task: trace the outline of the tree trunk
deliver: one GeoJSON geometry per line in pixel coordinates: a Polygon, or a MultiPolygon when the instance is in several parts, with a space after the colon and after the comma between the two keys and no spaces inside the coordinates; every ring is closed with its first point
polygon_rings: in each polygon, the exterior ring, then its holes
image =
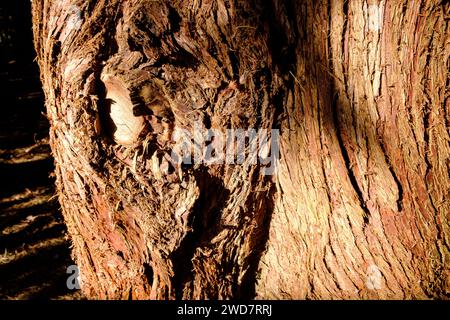
{"type": "Polygon", "coordinates": [[[33,0],[34,37],[46,100],[60,201],[73,245],[73,255],[81,271],[81,287],[88,298],[185,299],[269,298],[352,299],[444,298],[450,294],[448,168],[449,161],[448,106],[449,4],[442,0],[350,0],[306,1],[265,0],[165,1],[117,1],[33,0]],[[246,158],[242,164],[183,164],[170,162],[169,156],[180,130],[194,131],[194,122],[202,129],[278,129],[280,156],[274,175],[264,175],[267,165],[246,158]]]}

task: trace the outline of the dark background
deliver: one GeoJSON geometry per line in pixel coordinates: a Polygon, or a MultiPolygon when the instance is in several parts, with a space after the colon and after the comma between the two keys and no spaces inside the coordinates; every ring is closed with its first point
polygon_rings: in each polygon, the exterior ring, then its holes
{"type": "Polygon", "coordinates": [[[44,96],[42,92],[32,39],[31,7],[30,0],[1,1],[0,8],[0,167],[0,299],[72,299],[82,297],[78,291],[69,291],[66,286],[66,268],[73,263],[70,257],[69,243],[55,192],[53,179],[50,175],[53,171],[53,161],[48,143],[48,122],[45,117],[44,96]]]}

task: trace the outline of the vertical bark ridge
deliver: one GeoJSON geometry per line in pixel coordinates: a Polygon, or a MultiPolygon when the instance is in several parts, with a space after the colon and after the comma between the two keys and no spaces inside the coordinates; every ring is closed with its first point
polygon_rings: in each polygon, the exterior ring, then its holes
{"type": "MultiPolygon", "coordinates": [[[[332,1],[316,5],[321,8],[320,13],[312,3],[307,6],[308,17],[300,9],[296,15],[305,18],[307,40],[303,45],[311,49],[304,55],[300,47],[295,77],[302,86],[293,93],[296,106],[287,105],[286,110],[304,110],[309,107],[312,111],[302,113],[303,122],[294,129],[295,123],[289,122],[289,130],[283,136],[283,157],[278,178],[279,197],[271,225],[268,251],[263,260],[267,267],[260,282],[260,295],[281,298],[329,297],[354,298],[400,298],[434,296],[439,282],[444,293],[448,279],[442,270],[448,270],[444,258],[439,266],[435,261],[448,246],[436,236],[438,231],[448,227],[448,218],[439,219],[440,213],[434,209],[425,188],[424,171],[420,174],[417,169],[426,165],[425,153],[416,153],[413,161],[411,154],[414,150],[406,146],[407,141],[417,141],[418,132],[425,136],[428,130],[418,121],[424,118],[422,99],[430,100],[424,90],[417,89],[417,83],[431,76],[424,62],[419,68],[417,61],[435,47],[445,51],[445,43],[432,44],[436,31],[448,28],[442,20],[438,28],[436,23],[448,8],[432,1],[395,3],[386,1],[332,1]],[[292,169],[292,163],[308,164],[307,170],[316,165],[315,174],[322,172],[324,177],[335,177],[311,184],[309,176],[302,167],[297,174],[292,169]],[[382,280],[378,288],[366,284],[377,272],[382,280]],[[337,119],[332,127],[322,120],[334,112],[337,119]],[[328,43],[329,51],[323,47],[326,40],[320,33],[330,29],[328,43]],[[328,223],[313,223],[319,213],[327,217],[328,223]],[[328,70],[326,74],[317,73],[316,65],[323,65],[328,70]],[[316,153],[322,155],[321,163],[310,156],[316,153]],[[363,217],[366,209],[369,217],[365,223],[355,213],[363,217]],[[396,56],[392,52],[407,51],[410,55],[396,56]],[[334,88],[330,92],[318,89],[321,85],[334,88]],[[409,93],[419,100],[408,103],[409,93]],[[288,191],[291,184],[301,195],[288,191]],[[326,115],[318,123],[315,114],[326,115]],[[318,188],[326,191],[318,200],[318,188]],[[305,261],[299,260],[297,255],[310,257],[305,261]],[[285,141],[297,141],[299,146],[294,146],[285,141]],[[289,227],[282,227],[286,222],[294,220],[289,227]],[[326,7],[330,12],[330,18],[325,18],[326,7]],[[282,240],[276,235],[281,231],[284,235],[282,240]],[[292,252],[292,246],[297,247],[298,253],[292,252]],[[280,257],[280,252],[286,252],[285,256],[280,257]],[[320,237],[323,231],[328,237],[320,237]],[[307,60],[313,55],[313,62],[307,60]],[[428,279],[426,284],[420,279],[428,279]]],[[[443,61],[435,58],[432,63],[441,64],[441,71],[435,68],[431,77],[437,77],[441,86],[445,86],[443,61]]],[[[442,95],[434,102],[435,111],[445,106],[444,91],[437,90],[442,95]]],[[[442,145],[441,154],[448,154],[447,146],[442,145]]],[[[448,208],[448,202],[441,197],[441,203],[448,208]]],[[[442,163],[434,168],[439,171],[444,169],[442,163]]],[[[445,134],[442,126],[441,137],[445,134]]]]}

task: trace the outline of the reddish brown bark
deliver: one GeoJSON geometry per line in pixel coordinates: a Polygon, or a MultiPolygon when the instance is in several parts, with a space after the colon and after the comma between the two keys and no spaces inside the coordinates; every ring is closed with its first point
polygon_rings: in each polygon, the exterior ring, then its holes
{"type": "Polygon", "coordinates": [[[74,256],[82,271],[83,291],[91,298],[221,298],[244,297],[273,298],[408,298],[447,297],[449,292],[448,111],[448,5],[440,1],[362,1],[222,1],[41,1],[33,1],[34,35],[51,128],[51,142],[56,163],[60,200],[74,246],[74,256]],[[174,168],[173,172],[161,172],[172,144],[170,134],[178,129],[192,129],[194,121],[200,121],[205,128],[280,128],[281,159],[275,176],[261,176],[262,165],[196,165],[174,168]]]}

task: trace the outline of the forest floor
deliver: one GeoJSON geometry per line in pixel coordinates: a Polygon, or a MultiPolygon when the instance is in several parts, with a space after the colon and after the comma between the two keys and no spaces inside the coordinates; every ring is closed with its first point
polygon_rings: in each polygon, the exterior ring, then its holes
{"type": "Polygon", "coordinates": [[[81,291],[71,291],[66,287],[67,267],[74,264],[70,256],[70,245],[58,201],[55,195],[54,180],[51,176],[53,171],[53,161],[48,143],[48,124],[43,114],[43,97],[40,87],[36,66],[24,66],[13,61],[1,67],[0,78],[0,98],[3,103],[0,107],[0,299],[82,299],[81,291]]]}

